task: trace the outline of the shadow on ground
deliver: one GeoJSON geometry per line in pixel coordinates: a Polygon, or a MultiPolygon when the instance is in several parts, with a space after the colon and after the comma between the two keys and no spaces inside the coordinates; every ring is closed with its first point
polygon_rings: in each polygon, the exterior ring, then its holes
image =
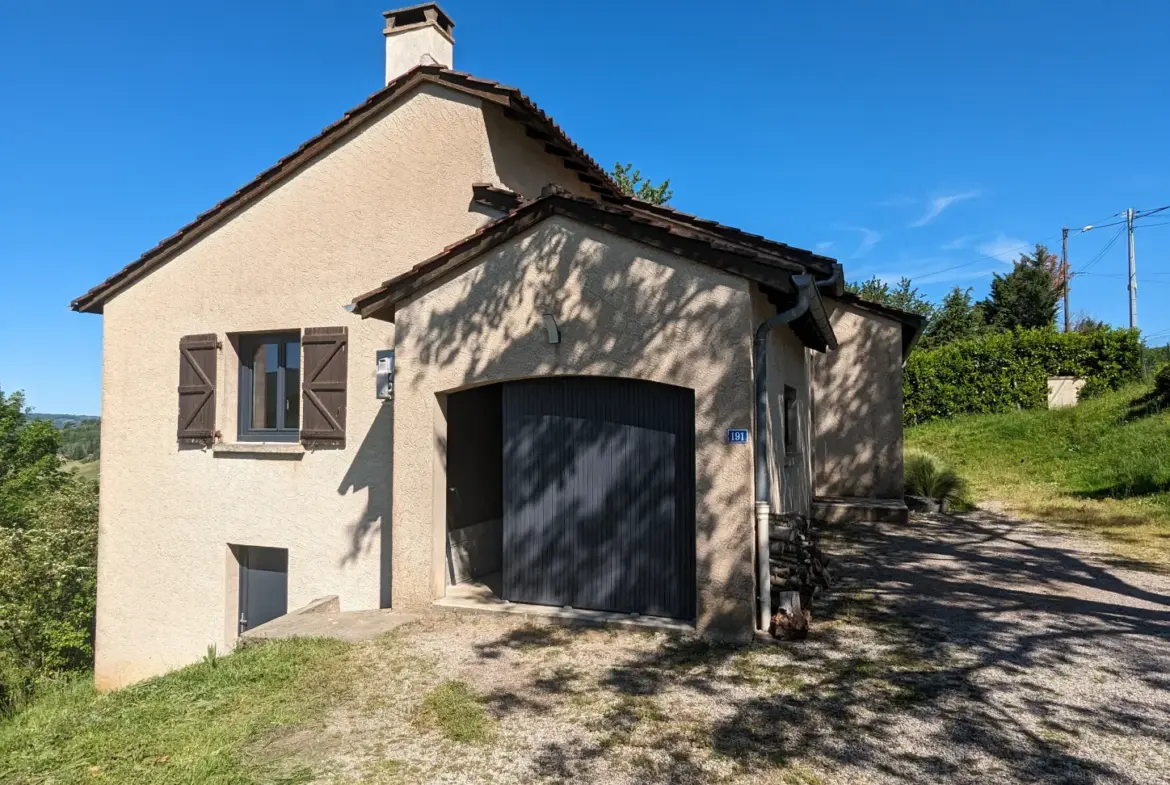
{"type": "MultiPolygon", "coordinates": [[[[1033,526],[982,511],[958,516],[921,516],[906,527],[871,524],[842,527],[826,533],[826,548],[838,552],[842,582],[819,608],[809,641],[745,650],[679,638],[610,665],[594,689],[608,702],[602,734],[590,744],[547,742],[534,758],[537,776],[600,782],[597,763],[641,727],[656,726],[655,744],[670,757],[647,773],[656,781],[707,782],[712,761],[733,761],[739,773],[777,782],[804,782],[795,773],[810,765],[833,781],[949,782],[1120,783],[1154,781],[1170,746],[1170,596],[1165,578],[1130,572],[1141,564],[1083,554],[1033,526]],[[719,699],[707,720],[671,715],[669,695],[697,694],[719,699]]],[[[570,645],[580,631],[521,628],[477,648],[477,656],[491,660],[507,649],[538,650],[570,645]]],[[[575,675],[567,670],[516,692],[574,695],[575,675]]],[[[497,716],[533,709],[530,700],[502,692],[489,697],[497,716]]]]}

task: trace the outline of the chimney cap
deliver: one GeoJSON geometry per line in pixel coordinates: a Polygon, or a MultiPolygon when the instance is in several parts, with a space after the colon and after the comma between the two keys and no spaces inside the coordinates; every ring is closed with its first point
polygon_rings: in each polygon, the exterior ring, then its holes
{"type": "Polygon", "coordinates": [[[453,40],[453,32],[454,22],[435,2],[426,2],[420,4],[382,12],[387,24],[383,32],[388,35],[406,29],[410,29],[428,25],[434,26],[449,39],[453,40]]]}

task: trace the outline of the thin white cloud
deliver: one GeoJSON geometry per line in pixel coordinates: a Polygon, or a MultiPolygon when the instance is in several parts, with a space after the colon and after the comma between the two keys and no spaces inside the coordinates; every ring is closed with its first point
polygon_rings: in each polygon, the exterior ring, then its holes
{"type": "Polygon", "coordinates": [[[927,225],[953,204],[978,197],[981,191],[968,191],[960,193],[945,195],[931,199],[926,213],[917,220],[910,224],[913,229],[927,225]]]}
{"type": "Polygon", "coordinates": [[[1007,236],[999,232],[994,239],[980,244],[976,249],[980,254],[993,258],[1006,264],[1012,264],[1019,254],[1027,250],[1030,245],[1029,241],[1015,237],[1007,236]]]}
{"type": "Polygon", "coordinates": [[[881,207],[885,207],[889,208],[907,206],[917,204],[919,200],[913,197],[902,195],[898,195],[876,202],[874,206],[881,207]]]}
{"type": "Polygon", "coordinates": [[[947,242],[940,246],[941,250],[949,251],[962,250],[968,248],[972,243],[978,239],[980,235],[963,235],[947,242]]]}
{"type": "Polygon", "coordinates": [[[823,253],[829,250],[833,247],[834,243],[833,241],[822,241],[815,244],[815,250],[819,253],[823,253]]]}
{"type": "Polygon", "coordinates": [[[881,239],[882,235],[876,231],[865,227],[857,226],[845,226],[844,229],[848,231],[853,231],[861,233],[862,237],[858,246],[850,257],[855,259],[860,258],[868,254],[881,239]]]}

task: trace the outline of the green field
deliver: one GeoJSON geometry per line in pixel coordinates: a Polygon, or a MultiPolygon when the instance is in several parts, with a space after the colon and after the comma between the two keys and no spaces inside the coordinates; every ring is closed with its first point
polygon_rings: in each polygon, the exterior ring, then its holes
{"type": "Polygon", "coordinates": [[[88,479],[97,480],[99,476],[100,460],[76,461],[65,460],[62,465],[64,469],[74,473],[81,477],[88,479]]]}
{"type": "Polygon", "coordinates": [[[977,500],[999,499],[1021,515],[1089,530],[1105,538],[1121,554],[1149,562],[1170,565],[1170,411],[1160,411],[1147,401],[1150,385],[1137,384],[1068,409],[1022,411],[1005,414],[972,416],[933,422],[906,430],[906,448],[929,451],[952,465],[968,478],[977,500]]]}

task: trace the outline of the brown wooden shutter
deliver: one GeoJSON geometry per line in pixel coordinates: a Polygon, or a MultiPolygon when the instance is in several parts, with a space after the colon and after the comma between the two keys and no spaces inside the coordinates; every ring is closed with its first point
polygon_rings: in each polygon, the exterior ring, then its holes
{"type": "Polygon", "coordinates": [[[218,341],[215,334],[186,335],[180,339],[180,361],[178,395],[179,401],[177,438],[180,444],[212,445],[215,432],[215,394],[218,360],[218,341]]]}
{"type": "Polygon", "coordinates": [[[347,327],[342,327],[306,328],[302,338],[303,354],[302,409],[301,442],[308,448],[343,448],[345,444],[347,360],[347,327]]]}

